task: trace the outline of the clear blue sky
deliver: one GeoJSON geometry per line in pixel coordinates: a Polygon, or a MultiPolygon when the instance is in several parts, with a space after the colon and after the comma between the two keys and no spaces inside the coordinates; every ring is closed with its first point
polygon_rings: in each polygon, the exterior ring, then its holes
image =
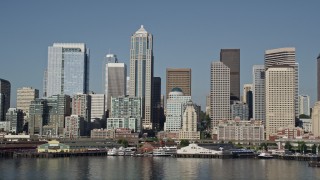
{"type": "Polygon", "coordinates": [[[219,60],[219,53],[221,48],[241,48],[241,89],[243,84],[252,82],[252,64],[264,64],[264,50],[283,47],[296,47],[296,59],[300,66],[300,94],[307,94],[311,96],[312,107],[316,99],[316,58],[320,51],[320,17],[319,13],[320,1],[313,0],[305,1],[275,1],[223,1],[219,2],[182,0],[171,1],[167,0],[163,1],[90,1],[86,0],[68,1],[30,1],[0,1],[0,78],[9,80],[12,85],[12,105],[16,104],[16,89],[25,86],[31,86],[42,91],[43,72],[47,64],[47,47],[56,42],[84,42],[91,51],[90,74],[90,89],[98,93],[102,93],[102,62],[109,49],[118,56],[121,62],[125,62],[129,67],[130,41],[130,36],[143,24],[146,30],[154,35],[155,76],[160,76],[162,80],[162,92],[165,93],[165,73],[167,67],[180,68],[192,68],[192,92],[193,100],[203,106],[205,105],[205,97],[210,91],[210,62],[219,60]]]}

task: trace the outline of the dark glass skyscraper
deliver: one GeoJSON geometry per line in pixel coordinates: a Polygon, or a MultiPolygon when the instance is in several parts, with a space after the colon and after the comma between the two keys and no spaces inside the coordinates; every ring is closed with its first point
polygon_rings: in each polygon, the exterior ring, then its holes
{"type": "Polygon", "coordinates": [[[317,101],[320,101],[320,53],[317,58],[317,101]]]}
{"type": "Polygon", "coordinates": [[[11,85],[9,81],[2,79],[0,79],[0,121],[5,121],[5,119],[6,113],[10,107],[10,101],[11,85]]]}
{"type": "Polygon", "coordinates": [[[220,54],[220,61],[226,65],[230,70],[230,90],[231,100],[239,100],[240,98],[240,49],[221,49],[220,54]]]}

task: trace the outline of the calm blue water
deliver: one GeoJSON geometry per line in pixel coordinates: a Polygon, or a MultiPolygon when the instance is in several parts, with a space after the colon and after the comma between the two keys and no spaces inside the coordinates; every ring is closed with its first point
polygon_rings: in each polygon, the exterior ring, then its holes
{"type": "Polygon", "coordinates": [[[320,168],[316,168],[308,167],[307,162],[278,160],[274,159],[270,160],[246,159],[192,159],[182,158],[160,157],[79,157],[77,158],[33,159],[0,159],[0,179],[10,180],[8,179],[202,179],[266,179],[270,180],[279,179],[304,179],[320,179],[320,168]]]}

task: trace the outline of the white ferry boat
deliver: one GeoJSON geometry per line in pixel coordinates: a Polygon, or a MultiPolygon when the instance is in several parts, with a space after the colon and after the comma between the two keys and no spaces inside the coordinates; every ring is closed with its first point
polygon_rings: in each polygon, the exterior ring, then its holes
{"type": "Polygon", "coordinates": [[[192,143],[190,144],[189,145],[189,146],[184,147],[178,150],[177,149],[177,154],[198,154],[209,155],[218,154],[222,154],[223,150],[223,148],[218,151],[198,146],[197,144],[192,143]]]}
{"type": "Polygon", "coordinates": [[[118,155],[118,150],[115,148],[111,148],[113,149],[109,149],[107,154],[110,156],[114,156],[118,155]]]}
{"type": "Polygon", "coordinates": [[[170,147],[166,146],[165,147],[161,147],[153,149],[153,156],[172,156],[177,153],[177,147],[175,146],[170,147]]]}

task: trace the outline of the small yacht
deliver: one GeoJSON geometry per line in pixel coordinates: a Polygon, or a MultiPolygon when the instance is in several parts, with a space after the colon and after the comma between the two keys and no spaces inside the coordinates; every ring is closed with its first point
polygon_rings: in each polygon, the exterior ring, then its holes
{"type": "Polygon", "coordinates": [[[125,154],[123,155],[128,156],[134,156],[136,153],[136,148],[134,147],[129,147],[125,148],[125,152],[124,150],[125,154]]]}
{"type": "Polygon", "coordinates": [[[263,152],[259,154],[258,157],[262,159],[269,159],[274,157],[269,153],[267,152],[263,152]]]}
{"type": "Polygon", "coordinates": [[[113,149],[109,149],[107,154],[110,156],[114,156],[118,155],[118,150],[115,148],[111,148],[113,149]]]}
{"type": "Polygon", "coordinates": [[[120,148],[119,146],[118,152],[119,157],[120,156],[124,156],[125,154],[125,148],[121,146],[120,148]]]}

